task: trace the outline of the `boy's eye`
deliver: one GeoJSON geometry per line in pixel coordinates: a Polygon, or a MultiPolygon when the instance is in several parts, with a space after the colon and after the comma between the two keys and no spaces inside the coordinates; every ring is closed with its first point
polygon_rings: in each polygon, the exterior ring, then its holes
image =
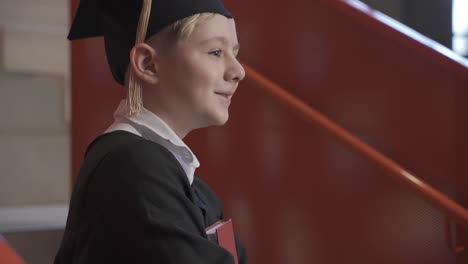
{"type": "Polygon", "coordinates": [[[211,55],[213,55],[217,57],[220,57],[222,52],[221,50],[215,50],[208,53],[211,55]]]}

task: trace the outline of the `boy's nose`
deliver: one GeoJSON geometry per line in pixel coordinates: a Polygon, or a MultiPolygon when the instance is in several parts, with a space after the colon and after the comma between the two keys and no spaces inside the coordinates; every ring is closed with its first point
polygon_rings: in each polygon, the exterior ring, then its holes
{"type": "Polygon", "coordinates": [[[237,59],[234,59],[232,63],[232,66],[228,68],[228,70],[226,73],[226,81],[233,81],[238,82],[242,81],[245,77],[245,71],[243,67],[237,59]]]}

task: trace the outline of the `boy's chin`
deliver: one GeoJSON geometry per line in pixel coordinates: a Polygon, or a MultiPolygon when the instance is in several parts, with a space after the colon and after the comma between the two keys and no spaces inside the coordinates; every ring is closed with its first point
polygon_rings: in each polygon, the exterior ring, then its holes
{"type": "Polygon", "coordinates": [[[224,116],[219,118],[217,124],[215,125],[220,126],[222,126],[226,124],[228,122],[229,118],[229,114],[227,112],[224,116]]]}
{"type": "Polygon", "coordinates": [[[213,116],[210,120],[209,125],[208,123],[207,127],[212,126],[222,126],[226,124],[229,118],[229,114],[225,114],[221,115],[213,116]]]}

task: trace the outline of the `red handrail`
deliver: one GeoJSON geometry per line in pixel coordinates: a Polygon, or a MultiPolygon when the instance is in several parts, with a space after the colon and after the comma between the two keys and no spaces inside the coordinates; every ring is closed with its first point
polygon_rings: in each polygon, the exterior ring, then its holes
{"type": "Polygon", "coordinates": [[[24,264],[26,263],[15,251],[6,241],[3,237],[4,236],[0,235],[0,263],[9,264],[24,264]]]}
{"type": "Polygon", "coordinates": [[[285,105],[306,118],[306,120],[323,129],[344,143],[369,160],[382,168],[391,176],[412,189],[430,203],[444,212],[468,229],[468,211],[463,207],[410,172],[402,167],[398,164],[359,139],[298,98],[288,92],[247,65],[243,64],[246,72],[247,78],[257,83],[260,88],[271,95],[285,105]]]}

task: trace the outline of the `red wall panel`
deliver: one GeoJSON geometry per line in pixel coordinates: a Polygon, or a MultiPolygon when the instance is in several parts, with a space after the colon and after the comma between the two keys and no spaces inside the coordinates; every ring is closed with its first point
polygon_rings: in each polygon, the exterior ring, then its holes
{"type": "MultiPolygon", "coordinates": [[[[468,206],[468,180],[467,176],[468,172],[467,166],[468,162],[468,156],[467,152],[468,146],[468,106],[467,102],[468,96],[468,88],[465,82],[459,81],[459,86],[456,91],[457,95],[456,108],[457,106],[456,119],[456,176],[455,183],[456,189],[456,198],[466,209],[468,206]]],[[[454,239],[459,245],[464,246],[465,250],[459,257],[460,261],[459,263],[468,263],[468,232],[458,227],[459,236],[454,239]]]]}
{"type": "MultiPolygon", "coordinates": [[[[221,128],[211,128],[193,132],[186,139],[203,164],[196,173],[211,184],[224,202],[226,213],[234,218],[236,226],[250,253],[251,263],[412,263],[464,263],[461,257],[449,251],[446,239],[444,215],[416,195],[394,182],[385,174],[317,128],[312,126],[268,96],[247,77],[234,98],[229,123],[221,128]]],[[[334,1],[317,1],[295,0],[287,2],[260,0],[247,2],[230,0],[225,3],[235,14],[242,48],[241,59],[390,157],[468,207],[466,175],[465,171],[468,124],[467,92],[468,76],[466,68],[341,3],[334,1]]],[[[125,91],[112,81],[103,53],[102,39],[76,41],[72,46],[72,139],[73,175],[77,172],[86,145],[111,123],[113,111],[125,91]]],[[[459,230],[460,240],[468,241],[466,233],[459,230]]],[[[71,0],[75,8],[78,1],[71,0]]]]}

